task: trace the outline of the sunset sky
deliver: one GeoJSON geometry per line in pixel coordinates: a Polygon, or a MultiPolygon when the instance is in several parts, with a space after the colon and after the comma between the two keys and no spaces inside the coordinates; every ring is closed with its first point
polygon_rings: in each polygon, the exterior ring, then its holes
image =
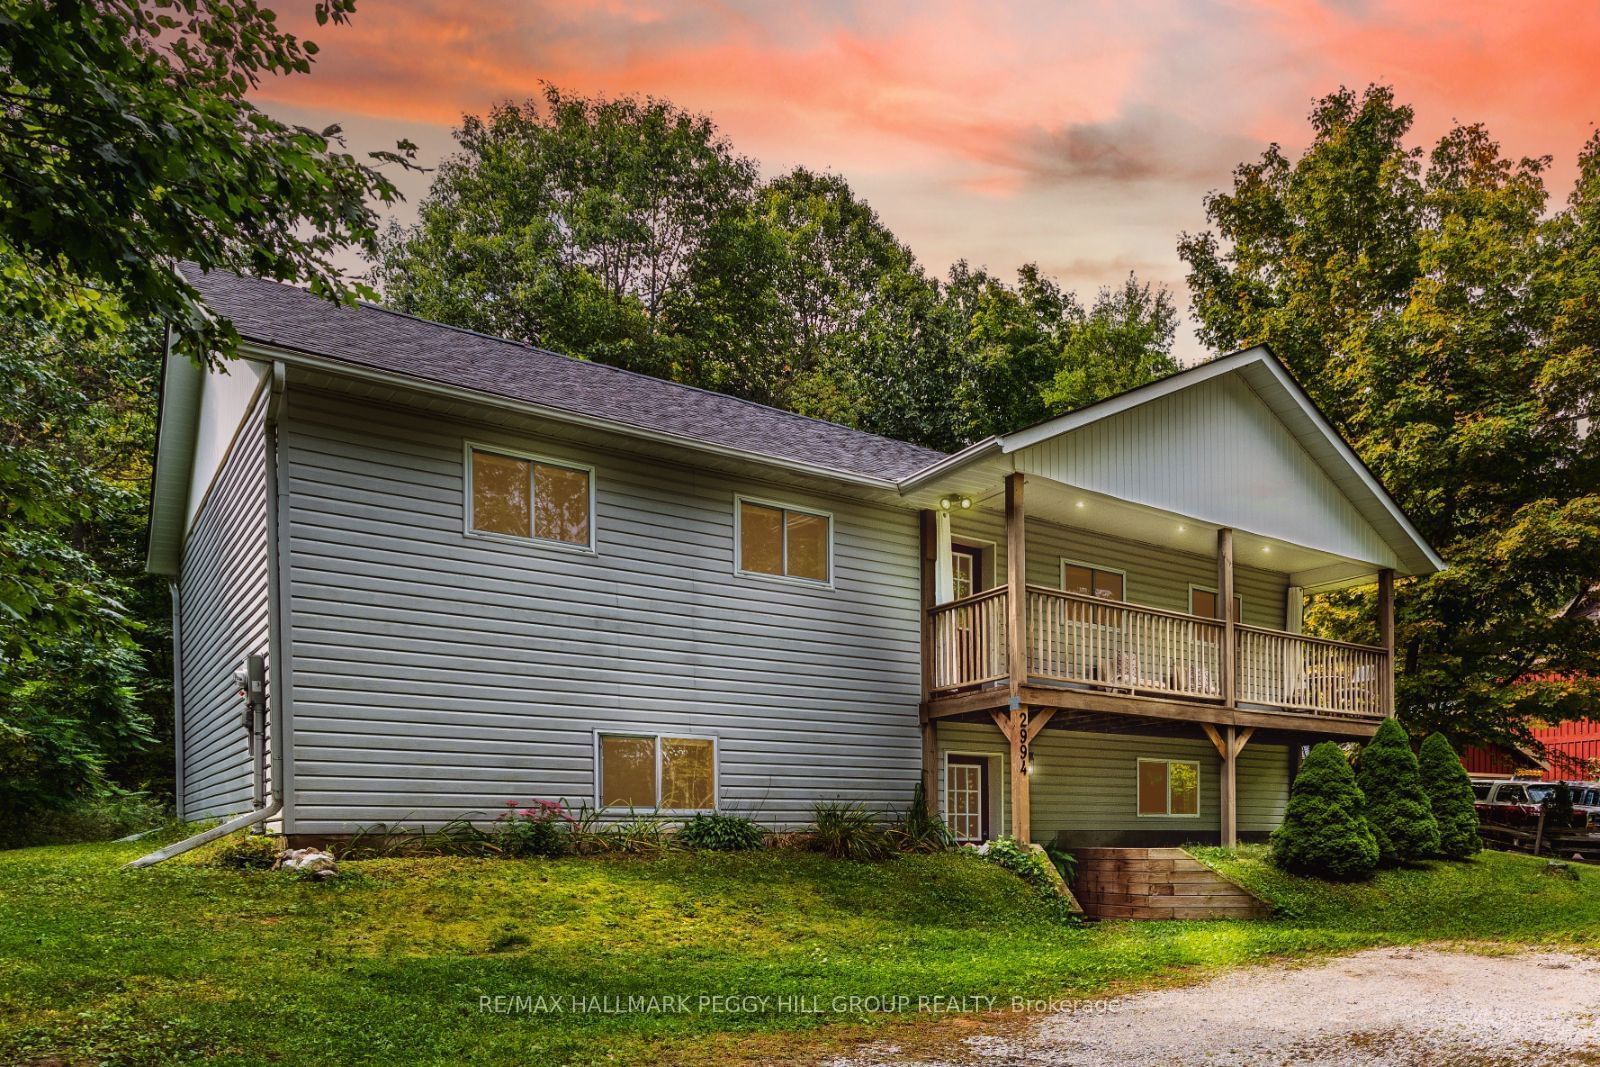
{"type": "MultiPolygon", "coordinates": [[[[264,84],[257,101],[282,118],[321,125],[342,121],[357,148],[380,147],[409,135],[430,165],[449,151],[460,115],[537,94],[541,79],[584,93],[652,94],[712,115],[736,146],[771,175],[799,163],[843,173],[933,273],[960,257],[1005,273],[1030,260],[1085,296],[1131,271],[1174,287],[1188,307],[1175,242],[1179,231],[1203,226],[1202,196],[1228,184],[1231,169],[1275,140],[1292,151],[1304,144],[1311,101],[1342,84],[1390,83],[1417,110],[1417,140],[1425,145],[1454,122],[1484,121],[1510,154],[1555,156],[1550,183],[1557,200],[1569,192],[1577,151],[1600,119],[1600,0],[1525,3],[1425,0],[1090,2],[889,3],[866,0],[760,3],[647,0],[362,0],[351,26],[306,29],[322,49],[312,74],[264,84]]],[[[1201,350],[1186,326],[1177,341],[1180,355],[1192,360],[1201,350]]],[[[292,25],[306,13],[282,0],[276,6],[292,25]]],[[[412,202],[425,192],[427,179],[402,182],[412,202]]]]}

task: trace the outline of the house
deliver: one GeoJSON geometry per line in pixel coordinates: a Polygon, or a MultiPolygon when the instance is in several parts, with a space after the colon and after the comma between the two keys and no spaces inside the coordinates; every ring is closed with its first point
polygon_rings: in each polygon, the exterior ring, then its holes
{"type": "Polygon", "coordinates": [[[289,286],[217,273],[192,276],[211,306],[234,321],[244,343],[225,373],[167,359],[151,517],[149,569],[172,579],[179,805],[190,820],[261,808],[295,839],[347,834],[374,823],[433,826],[534,796],[676,814],[717,808],[777,827],[807,824],[816,801],[837,799],[904,812],[918,777],[963,840],[1010,834],[1063,846],[1144,845],[1263,836],[1278,823],[1302,745],[1369,736],[1392,707],[1392,582],[1443,566],[1398,507],[1265,348],[1238,352],[1081,410],[948,455],[712,393],[367,306],[340,309],[289,286]],[[1320,640],[1299,632],[1304,595],[1375,581],[1382,592],[1377,647],[1320,640]],[[264,674],[264,703],[250,716],[239,699],[239,670],[264,674]]]}

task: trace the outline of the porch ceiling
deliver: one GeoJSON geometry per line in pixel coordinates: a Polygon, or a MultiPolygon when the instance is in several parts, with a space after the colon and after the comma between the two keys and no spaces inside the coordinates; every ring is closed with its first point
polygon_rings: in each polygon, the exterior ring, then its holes
{"type": "MultiPolygon", "coordinates": [[[[1135,541],[1167,549],[1205,556],[1216,553],[1216,524],[1085,490],[1036,475],[1028,475],[1025,502],[1026,518],[1135,541]]],[[[1377,568],[1371,564],[1241,530],[1235,530],[1234,550],[1236,563],[1286,575],[1290,584],[1303,587],[1309,592],[1326,591],[1375,580],[1377,568]]],[[[980,493],[970,493],[975,508],[1004,513],[1004,488],[993,482],[980,493]]],[[[928,506],[938,506],[936,497],[928,506]]]]}

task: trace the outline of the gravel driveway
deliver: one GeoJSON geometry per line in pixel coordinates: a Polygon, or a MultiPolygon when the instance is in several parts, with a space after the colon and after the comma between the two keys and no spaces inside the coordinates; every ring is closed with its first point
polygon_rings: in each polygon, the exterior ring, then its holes
{"type": "Polygon", "coordinates": [[[937,1058],[903,1058],[891,1046],[871,1049],[840,1064],[1197,1065],[1339,1065],[1345,1067],[1380,1065],[1515,1065],[1521,1067],[1600,1065],[1600,958],[1541,951],[1499,957],[1434,949],[1385,948],[1309,965],[1271,965],[1229,973],[1201,984],[1116,998],[1105,1013],[1049,1014],[1027,1028],[1003,1037],[970,1037],[937,1058]]]}

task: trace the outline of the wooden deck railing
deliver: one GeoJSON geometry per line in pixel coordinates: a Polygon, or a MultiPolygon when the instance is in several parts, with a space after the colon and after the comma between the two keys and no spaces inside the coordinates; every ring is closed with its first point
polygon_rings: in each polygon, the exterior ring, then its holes
{"type": "Polygon", "coordinates": [[[1002,587],[934,607],[930,612],[933,665],[932,685],[935,690],[962,688],[1006,679],[1008,675],[1007,636],[1007,591],[1002,587]]]}
{"type": "Polygon", "coordinates": [[[1237,701],[1358,719],[1384,715],[1382,673],[1386,669],[1385,652],[1380,648],[1339,642],[1247,626],[1238,626],[1239,668],[1236,684],[1237,701]]]}
{"type": "MultiPolygon", "coordinates": [[[[1190,700],[1212,701],[1222,699],[1221,655],[1223,624],[1216,620],[1100,599],[1041,586],[1026,589],[1028,628],[1025,644],[1028,680],[1190,700]]],[[[1375,718],[1384,715],[1383,673],[1387,668],[1384,650],[1236,624],[1235,700],[1242,703],[1345,718],[1375,718]]],[[[1007,647],[1008,591],[1002,587],[935,607],[929,612],[933,692],[942,693],[1005,681],[1009,675],[1007,647]]]]}
{"type": "Polygon", "coordinates": [[[1092,684],[1108,688],[1185,697],[1214,698],[1220,696],[1220,623],[1184,614],[1130,605],[1032,585],[1028,588],[1029,640],[1029,675],[1045,680],[1092,684]]]}

